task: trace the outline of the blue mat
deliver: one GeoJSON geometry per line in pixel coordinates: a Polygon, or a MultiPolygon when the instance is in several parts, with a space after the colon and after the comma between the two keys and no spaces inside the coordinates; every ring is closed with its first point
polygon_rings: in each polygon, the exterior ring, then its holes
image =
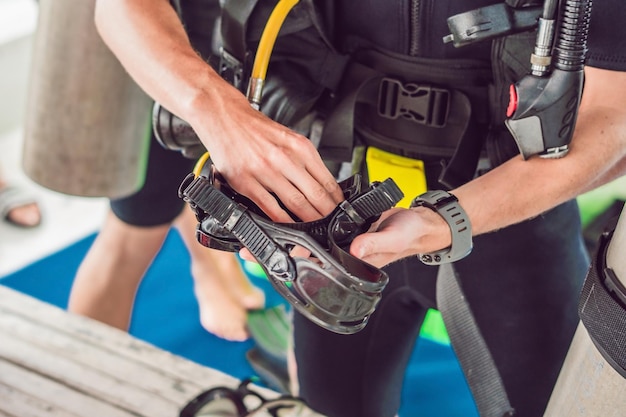
{"type": "MultiPolygon", "coordinates": [[[[177,232],[171,231],[160,253],[155,260],[143,281],[139,290],[133,315],[130,333],[137,337],[171,352],[207,366],[217,369],[241,379],[255,375],[254,371],[245,359],[245,352],[254,345],[253,341],[239,342],[229,342],[211,335],[202,328],[199,321],[197,304],[193,293],[191,276],[189,272],[189,256],[177,232]]],[[[447,345],[438,343],[425,338],[420,338],[407,370],[403,403],[400,413],[400,417],[477,417],[477,413],[472,398],[452,349],[447,345]]],[[[73,277],[83,257],[94,239],[92,235],[52,255],[1,279],[0,284],[10,287],[62,308],[66,308],[73,277]]],[[[268,307],[285,302],[265,279],[253,277],[254,284],[265,289],[268,307]]]]}

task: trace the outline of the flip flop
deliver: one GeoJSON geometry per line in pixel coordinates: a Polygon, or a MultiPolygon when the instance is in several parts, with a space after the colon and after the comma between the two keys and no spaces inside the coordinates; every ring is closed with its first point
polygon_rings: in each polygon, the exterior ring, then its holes
{"type": "Polygon", "coordinates": [[[282,393],[289,393],[289,380],[287,358],[288,343],[291,333],[291,322],[287,310],[283,304],[274,307],[248,312],[248,329],[256,345],[246,353],[246,358],[259,377],[272,388],[282,393]]]}
{"type": "Polygon", "coordinates": [[[252,338],[256,343],[257,347],[262,351],[264,355],[279,364],[286,366],[287,360],[288,341],[291,336],[291,321],[285,306],[281,304],[270,308],[252,311],[248,312],[247,325],[252,338]]]}
{"type": "Polygon", "coordinates": [[[10,218],[11,210],[31,204],[38,204],[37,200],[28,192],[25,189],[14,186],[6,186],[0,189],[0,217],[10,224],[18,227],[29,228],[38,226],[41,222],[41,211],[38,221],[34,224],[30,224],[16,221],[10,218]]]}

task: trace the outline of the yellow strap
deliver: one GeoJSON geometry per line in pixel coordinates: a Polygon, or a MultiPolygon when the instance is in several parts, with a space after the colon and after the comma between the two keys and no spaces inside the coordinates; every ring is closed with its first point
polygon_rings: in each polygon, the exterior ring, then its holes
{"type": "Polygon", "coordinates": [[[408,208],[412,200],[417,196],[427,191],[426,179],[423,161],[409,158],[393,154],[374,147],[368,147],[366,154],[366,161],[369,179],[370,181],[383,181],[390,177],[392,178],[403,192],[405,196],[396,206],[408,208]]]}

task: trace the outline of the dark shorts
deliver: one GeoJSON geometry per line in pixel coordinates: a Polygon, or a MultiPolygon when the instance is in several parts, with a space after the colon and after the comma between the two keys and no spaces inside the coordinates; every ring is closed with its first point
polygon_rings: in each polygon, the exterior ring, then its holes
{"type": "Polygon", "coordinates": [[[150,144],[145,183],[139,191],[129,196],[111,201],[110,205],[113,212],[123,222],[136,226],[148,227],[171,223],[181,212],[185,204],[183,200],[178,197],[178,187],[188,173],[192,172],[195,161],[184,157],[178,152],[165,149],[159,145],[156,139],[152,136],[150,144]]]}
{"type": "MultiPolygon", "coordinates": [[[[542,416],[578,322],[577,301],[589,262],[581,237],[580,221],[576,202],[570,202],[532,220],[492,233],[475,237],[473,254],[456,264],[464,291],[505,383],[509,398],[519,417],[542,416]]],[[[315,408],[331,417],[393,417],[398,410],[404,374],[428,307],[435,307],[435,289],[436,267],[428,267],[414,258],[393,264],[386,269],[391,278],[380,303],[365,329],[354,335],[338,335],[318,327],[299,314],[295,314],[295,343],[301,394],[315,408]]]]}

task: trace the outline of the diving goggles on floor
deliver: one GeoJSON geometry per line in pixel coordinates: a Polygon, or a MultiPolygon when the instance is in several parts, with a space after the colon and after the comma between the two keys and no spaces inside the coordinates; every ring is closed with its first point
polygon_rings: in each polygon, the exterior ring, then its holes
{"type": "Polygon", "coordinates": [[[404,195],[392,179],[364,186],[360,175],[353,176],[339,183],[346,199],[330,214],[320,220],[309,222],[277,223],[272,221],[250,200],[234,191],[218,173],[209,159],[197,174],[189,174],[180,186],[179,196],[190,204],[198,220],[197,239],[203,246],[228,251],[237,251],[243,247],[247,248],[263,268],[271,284],[294,308],[316,324],[336,333],[351,334],[363,329],[374,310],[388,281],[388,276],[381,270],[349,254],[349,245],[356,236],[367,231],[383,212],[392,208],[404,195]],[[304,248],[311,255],[304,257],[291,255],[291,250],[297,247],[304,248]]]}
{"type": "Polygon", "coordinates": [[[255,391],[251,390],[248,385],[252,380],[246,379],[235,389],[224,386],[215,387],[199,394],[188,403],[184,407],[180,412],[179,417],[265,417],[293,417],[304,415],[305,410],[309,410],[302,399],[286,395],[271,399],[267,399],[255,391]]]}

